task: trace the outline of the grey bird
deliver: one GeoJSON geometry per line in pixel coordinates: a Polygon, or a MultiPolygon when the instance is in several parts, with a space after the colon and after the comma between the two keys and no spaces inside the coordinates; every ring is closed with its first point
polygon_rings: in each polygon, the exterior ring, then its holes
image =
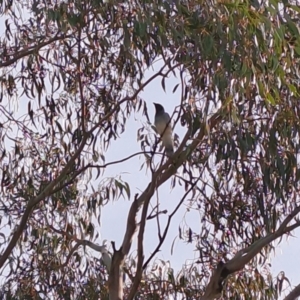
{"type": "Polygon", "coordinates": [[[153,103],[155,107],[156,111],[154,122],[157,132],[161,137],[162,143],[165,148],[166,154],[166,155],[170,157],[174,153],[174,149],[172,133],[171,120],[170,115],[166,112],[165,111],[163,106],[157,103],[153,103]]]}

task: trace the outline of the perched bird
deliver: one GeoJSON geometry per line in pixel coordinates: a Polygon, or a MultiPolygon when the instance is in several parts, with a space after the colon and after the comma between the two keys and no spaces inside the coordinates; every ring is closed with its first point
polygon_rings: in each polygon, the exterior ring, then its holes
{"type": "Polygon", "coordinates": [[[154,104],[156,111],[154,122],[157,132],[161,137],[162,143],[165,148],[166,153],[167,157],[173,155],[174,151],[173,141],[172,134],[171,119],[168,113],[166,112],[165,111],[163,106],[157,103],[154,103],[154,104]]]}

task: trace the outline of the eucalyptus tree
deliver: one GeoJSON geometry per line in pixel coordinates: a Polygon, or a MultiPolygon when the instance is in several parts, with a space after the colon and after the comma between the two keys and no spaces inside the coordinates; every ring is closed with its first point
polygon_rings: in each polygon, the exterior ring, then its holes
{"type": "MultiPolygon", "coordinates": [[[[214,299],[219,296],[232,299],[278,299],[285,276],[274,278],[266,264],[276,242],[299,227],[299,172],[298,167],[299,145],[299,58],[300,54],[299,21],[300,8],[294,2],[272,0],[264,4],[245,0],[237,1],[119,1],[115,0],[33,1],[1,1],[1,22],[3,31],[0,39],[1,97],[0,164],[1,168],[1,248],[2,292],[5,299],[166,299],[182,297],[186,299],[214,299]],[[148,114],[147,103],[140,94],[155,79],[160,78],[162,94],[171,75],[179,80],[173,91],[180,91],[179,105],[172,116],[174,123],[185,127],[185,135],[176,139],[176,151],[170,159],[160,154],[159,139],[155,139],[148,114]],[[183,204],[199,212],[201,228],[179,229],[179,238],[194,244],[199,257],[191,267],[186,266],[176,274],[168,263],[162,261],[157,269],[152,269],[151,264],[169,232],[173,217],[183,204]],[[121,197],[131,200],[123,243],[117,246],[113,241],[111,258],[105,245],[96,244],[100,229],[96,222],[106,204],[121,197]],[[141,169],[147,170],[149,183],[142,193],[133,195],[130,184],[121,177],[107,178],[104,171],[113,164],[119,164],[138,155],[142,158],[141,169]],[[121,138],[129,118],[136,114],[144,126],[137,131],[140,151],[120,160],[106,162],[105,157],[110,150],[113,141],[121,138]],[[157,189],[170,182],[172,187],[181,186],[182,194],[175,209],[166,216],[158,206],[150,213],[149,206],[157,189]],[[153,218],[158,219],[166,217],[166,228],[160,231],[158,244],[150,257],[145,257],[144,236],[146,224],[153,218]],[[133,265],[128,259],[133,248],[138,250],[133,265]],[[153,68],[156,72],[147,77],[144,72],[153,68]],[[135,233],[137,243],[132,245],[135,233]]],[[[285,299],[294,299],[300,292],[297,286],[285,299]]]]}

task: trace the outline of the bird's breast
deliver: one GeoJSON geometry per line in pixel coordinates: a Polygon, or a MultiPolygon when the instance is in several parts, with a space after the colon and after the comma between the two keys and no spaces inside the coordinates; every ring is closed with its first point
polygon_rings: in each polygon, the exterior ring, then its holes
{"type": "Polygon", "coordinates": [[[163,122],[157,122],[156,125],[156,129],[158,133],[158,134],[162,135],[163,133],[166,134],[171,134],[171,129],[170,125],[167,126],[167,130],[166,128],[166,124],[163,122]]]}

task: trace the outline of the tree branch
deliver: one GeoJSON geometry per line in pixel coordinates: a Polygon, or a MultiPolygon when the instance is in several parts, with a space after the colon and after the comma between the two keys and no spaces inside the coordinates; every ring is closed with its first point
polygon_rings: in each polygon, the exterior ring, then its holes
{"type": "MultiPolygon", "coordinates": [[[[54,194],[58,192],[69,185],[69,184],[73,183],[74,179],[80,175],[84,172],[89,168],[105,168],[108,166],[116,164],[121,163],[130,159],[138,155],[145,154],[145,153],[152,154],[152,152],[138,152],[119,160],[110,162],[102,165],[96,165],[88,164],[85,166],[84,166],[75,172],[71,178],[66,182],[60,186],[56,188],[52,191],[52,194],[54,194]]],[[[162,153],[157,153],[160,154],[162,153]]]]}
{"type": "Polygon", "coordinates": [[[296,300],[298,296],[299,298],[300,296],[300,284],[296,286],[284,299],[285,300],[296,300]]]}
{"type": "Polygon", "coordinates": [[[44,190],[36,197],[32,199],[30,199],[28,203],[24,213],[19,224],[15,229],[12,237],[8,245],[3,254],[0,258],[0,268],[2,268],[5,262],[11,253],[15,246],[23,231],[30,216],[35,205],[36,205],[41,201],[47,197],[51,195],[53,190],[58,183],[63,180],[68,171],[73,165],[75,161],[79,156],[85,145],[88,138],[88,135],[85,134],[81,143],[79,147],[75,153],[68,162],[58,177],[48,184],[44,190]]]}
{"type": "Polygon", "coordinates": [[[83,239],[79,239],[75,236],[68,233],[64,231],[56,229],[56,228],[49,224],[49,223],[46,218],[47,226],[55,232],[62,235],[66,236],[67,238],[76,242],[76,243],[70,250],[65,262],[61,265],[57,267],[60,269],[66,267],[73,254],[80,246],[87,246],[96,251],[101,253],[102,257],[104,256],[102,255],[107,255],[107,249],[106,245],[100,246],[90,241],[83,239]]]}
{"type": "Polygon", "coordinates": [[[0,63],[0,68],[10,66],[10,65],[15,63],[16,62],[20,59],[27,56],[35,53],[41,49],[41,48],[50,44],[56,41],[64,39],[70,37],[70,35],[62,35],[60,36],[56,35],[56,36],[52,38],[47,41],[42,42],[38,42],[38,44],[29,48],[30,49],[25,49],[20,51],[18,50],[16,55],[12,59],[5,62],[0,63]]]}
{"type": "MultiPolygon", "coordinates": [[[[156,189],[160,186],[173,175],[175,174],[177,170],[202,140],[205,134],[205,124],[203,124],[199,133],[190,145],[183,151],[184,147],[191,136],[191,129],[188,129],[186,134],[182,142],[172,157],[171,157],[153,173],[151,182],[148,185],[144,192],[138,197],[136,197],[130,209],[127,220],[127,226],[122,245],[119,250],[114,252],[112,260],[112,265],[109,276],[109,288],[110,300],[122,300],[123,298],[122,276],[121,272],[125,257],[127,256],[131,247],[132,239],[136,229],[136,216],[139,209],[145,202],[146,206],[145,210],[147,213],[148,204],[156,189]]],[[[218,112],[212,116],[208,123],[211,128],[215,127],[221,119],[221,114],[218,112]]]]}
{"type": "MultiPolygon", "coordinates": [[[[139,151],[141,152],[137,152],[131,155],[129,155],[129,156],[119,160],[106,163],[102,165],[92,165],[89,167],[94,168],[106,168],[108,166],[116,164],[121,163],[130,159],[138,155],[145,154],[153,154],[153,152],[151,151],[139,151]]],[[[157,154],[162,154],[158,152],[159,153],[154,153],[157,154]]]]}
{"type": "Polygon", "coordinates": [[[225,263],[221,262],[218,265],[211,278],[204,295],[200,300],[210,300],[214,299],[220,295],[222,291],[223,285],[224,280],[230,275],[244,268],[244,266],[252,260],[264,247],[283,235],[291,231],[300,226],[300,220],[296,221],[293,225],[287,226],[290,221],[300,212],[300,206],[294,209],[293,212],[288,215],[276,231],[258,240],[251,245],[239,251],[232,259],[225,263]]]}
{"type": "Polygon", "coordinates": [[[144,204],[142,212],[140,225],[138,237],[138,244],[137,253],[138,255],[137,268],[134,280],[128,296],[127,299],[130,300],[134,299],[134,298],[142,277],[142,269],[144,258],[143,242],[144,236],[145,225],[146,225],[147,214],[149,203],[151,198],[147,198],[144,204]]]}
{"type": "Polygon", "coordinates": [[[77,38],[78,44],[78,53],[77,70],[77,74],[79,86],[80,99],[81,103],[81,123],[82,131],[85,132],[86,132],[86,117],[87,119],[86,107],[83,89],[82,80],[82,76],[81,78],[82,73],[81,68],[81,29],[79,26],[78,36],[78,40],[77,38]]]}

